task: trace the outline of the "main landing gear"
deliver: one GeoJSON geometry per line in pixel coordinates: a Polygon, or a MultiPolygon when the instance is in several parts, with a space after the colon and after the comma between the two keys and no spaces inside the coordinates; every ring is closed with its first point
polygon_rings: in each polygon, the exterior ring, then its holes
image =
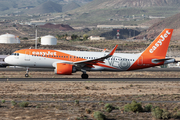
{"type": "Polygon", "coordinates": [[[29,77],[28,71],[29,73],[29,68],[27,66],[25,77],[29,77]]]}
{"type": "Polygon", "coordinates": [[[82,79],[88,79],[88,74],[86,74],[86,71],[82,70],[83,74],[81,76],[82,79]]]}

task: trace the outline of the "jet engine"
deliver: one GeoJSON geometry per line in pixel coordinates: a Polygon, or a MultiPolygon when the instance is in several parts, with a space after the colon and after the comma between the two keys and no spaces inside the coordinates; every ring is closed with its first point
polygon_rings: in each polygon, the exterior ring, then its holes
{"type": "Polygon", "coordinates": [[[56,65],[56,69],[54,69],[55,74],[67,75],[71,75],[72,73],[76,72],[76,70],[75,66],[71,65],[72,64],[61,63],[57,63],[56,65]]]}

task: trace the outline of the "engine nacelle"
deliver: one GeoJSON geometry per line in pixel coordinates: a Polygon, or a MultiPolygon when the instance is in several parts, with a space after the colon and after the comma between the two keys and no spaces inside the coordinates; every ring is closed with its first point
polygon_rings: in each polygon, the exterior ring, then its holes
{"type": "Polygon", "coordinates": [[[57,63],[56,65],[56,69],[54,69],[55,74],[67,75],[71,75],[72,73],[76,72],[76,70],[75,66],[71,65],[72,64],[61,63],[57,63]]]}

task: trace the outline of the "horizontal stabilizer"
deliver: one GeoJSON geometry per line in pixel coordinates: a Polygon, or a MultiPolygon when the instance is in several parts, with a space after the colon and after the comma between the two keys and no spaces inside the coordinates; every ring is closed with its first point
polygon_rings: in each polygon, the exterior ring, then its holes
{"type": "Polygon", "coordinates": [[[163,62],[167,60],[174,59],[172,58],[167,58],[163,59],[155,59],[152,61],[157,62],[163,62]]]}
{"type": "Polygon", "coordinates": [[[157,64],[161,62],[164,62],[164,64],[175,63],[177,61],[173,58],[167,58],[163,59],[152,59],[152,63],[157,64]]]}

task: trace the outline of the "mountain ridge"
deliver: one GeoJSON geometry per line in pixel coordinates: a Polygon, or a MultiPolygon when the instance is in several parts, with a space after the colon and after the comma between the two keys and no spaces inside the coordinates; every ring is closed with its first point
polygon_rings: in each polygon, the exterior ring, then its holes
{"type": "Polygon", "coordinates": [[[78,11],[82,10],[86,12],[93,10],[100,9],[115,9],[127,7],[140,7],[138,8],[150,7],[167,6],[174,6],[179,7],[180,5],[180,1],[178,0],[93,0],[93,1],[85,5],[77,10],[78,11]]]}

